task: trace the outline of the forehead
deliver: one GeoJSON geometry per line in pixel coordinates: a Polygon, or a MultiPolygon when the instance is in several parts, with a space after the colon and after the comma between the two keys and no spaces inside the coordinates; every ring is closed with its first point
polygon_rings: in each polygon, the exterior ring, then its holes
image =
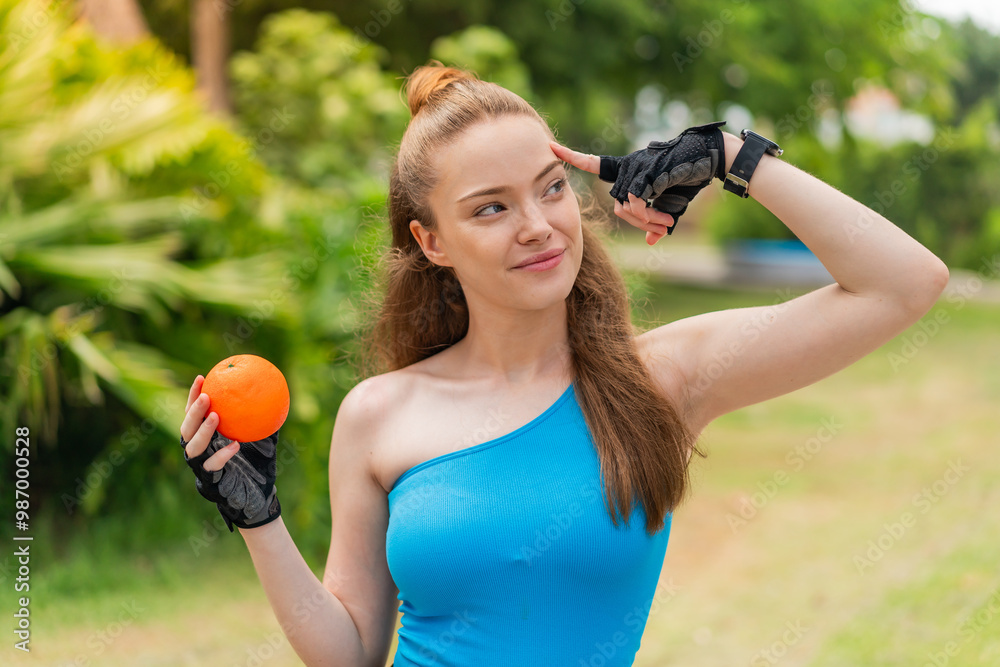
{"type": "Polygon", "coordinates": [[[512,186],[529,185],[540,170],[556,157],[548,143],[550,138],[539,120],[518,116],[476,124],[460,134],[437,155],[435,167],[439,177],[436,192],[442,202],[454,203],[458,198],[475,190],[496,186],[512,186]]]}

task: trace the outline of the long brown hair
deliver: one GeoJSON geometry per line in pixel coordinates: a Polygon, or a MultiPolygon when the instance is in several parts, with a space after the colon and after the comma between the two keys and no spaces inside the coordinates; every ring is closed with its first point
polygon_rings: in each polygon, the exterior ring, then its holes
{"type": "MultiPolygon", "coordinates": [[[[415,218],[430,230],[436,226],[427,198],[435,184],[432,161],[436,151],[472,125],[512,114],[537,119],[551,138],[555,138],[544,118],[523,98],[496,84],[481,80],[472,72],[438,65],[416,67],[404,84],[412,118],[403,136],[391,171],[388,204],[392,244],[379,259],[375,291],[369,294],[369,314],[360,334],[363,377],[405,368],[460,341],[468,331],[469,315],[464,293],[452,267],[436,265],[427,258],[409,229],[409,222],[415,218]]],[[[674,404],[660,394],[637,352],[628,294],[622,276],[603,246],[609,232],[587,207],[581,213],[583,236],[582,262],[574,286],[567,297],[568,335],[577,397],[599,454],[609,517],[617,528],[619,512],[628,526],[636,497],[645,509],[647,535],[663,529],[666,514],[678,506],[689,487],[688,460],[689,450],[704,456],[674,404]]]]}

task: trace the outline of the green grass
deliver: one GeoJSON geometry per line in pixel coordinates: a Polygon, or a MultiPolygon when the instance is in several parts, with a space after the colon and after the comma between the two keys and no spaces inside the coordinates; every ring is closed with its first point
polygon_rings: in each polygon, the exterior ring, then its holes
{"type": "MultiPolygon", "coordinates": [[[[650,615],[636,666],[763,664],[834,666],[847,665],[923,665],[954,641],[948,666],[1000,664],[1000,613],[1000,569],[996,568],[1000,541],[1000,460],[996,448],[1000,386],[995,347],[1000,308],[967,303],[961,307],[940,301],[950,320],[905,363],[892,365],[917,326],[845,370],[807,388],[727,415],[710,425],[702,438],[710,458],[695,459],[693,496],[675,513],[661,583],[672,582],[678,591],[650,615]],[[734,528],[730,521],[778,471],[788,477],[745,523],[734,528]],[[915,505],[913,497],[943,478],[955,458],[971,468],[927,505],[915,505]],[[818,437],[822,424],[836,424],[833,434],[796,470],[787,460],[788,453],[818,437]],[[859,572],[858,560],[881,535],[886,549],[859,572]],[[914,521],[890,543],[883,533],[909,511],[914,521]]],[[[94,523],[121,522],[121,527],[73,535],[60,558],[38,556],[33,577],[33,652],[25,658],[5,645],[0,662],[13,665],[246,665],[255,654],[269,667],[301,664],[281,635],[240,536],[223,533],[197,556],[185,538],[166,549],[123,551],[114,544],[131,519],[123,517],[94,523]],[[143,610],[120,627],[129,602],[143,610]]],[[[664,321],[711,310],[774,303],[775,292],[747,293],[653,285],[648,318],[664,321]]],[[[318,575],[323,563],[311,563],[318,575]]]]}
{"type": "MultiPolygon", "coordinates": [[[[772,664],[843,665],[922,665],[955,641],[948,665],[1000,664],[1000,614],[989,612],[990,597],[1000,586],[996,557],[1000,541],[1000,518],[994,510],[1000,497],[1000,458],[996,454],[996,407],[1000,402],[995,349],[1000,309],[966,303],[961,308],[941,300],[950,320],[903,364],[896,357],[920,329],[917,325],[849,368],[802,390],[726,415],[709,426],[703,439],[710,458],[697,464],[693,498],[676,513],[662,577],[672,578],[680,592],[649,621],[636,665],[772,664]],[[824,418],[843,425],[798,471],[787,464],[787,454],[816,436],[824,418]],[[728,521],[779,470],[789,477],[746,523],[733,528],[728,521]],[[871,566],[858,567],[858,558],[908,511],[912,517],[903,531],[883,538],[884,550],[872,552],[871,566]],[[941,481],[955,458],[971,469],[950,485],[941,481]],[[915,506],[913,496],[930,487],[931,496],[915,506]],[[800,623],[804,633],[786,633],[786,622],[800,623]],[[972,614],[972,624],[961,625],[972,614]]],[[[659,307],[690,313],[737,305],[754,305],[752,294],[714,294],[704,290],[658,288],[659,307]],[[701,306],[690,310],[692,296],[701,306]]],[[[771,294],[761,293],[756,304],[772,303],[771,294]]]]}

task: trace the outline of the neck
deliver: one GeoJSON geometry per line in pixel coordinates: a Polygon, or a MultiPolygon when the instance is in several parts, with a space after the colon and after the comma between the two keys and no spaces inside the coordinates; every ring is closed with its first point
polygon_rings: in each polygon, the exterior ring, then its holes
{"type": "Polygon", "coordinates": [[[571,378],[572,358],[568,338],[566,302],[562,300],[545,309],[528,311],[496,310],[485,306],[479,309],[470,308],[470,323],[467,335],[453,346],[464,372],[471,377],[495,377],[499,383],[509,385],[523,385],[554,377],[571,378]]]}

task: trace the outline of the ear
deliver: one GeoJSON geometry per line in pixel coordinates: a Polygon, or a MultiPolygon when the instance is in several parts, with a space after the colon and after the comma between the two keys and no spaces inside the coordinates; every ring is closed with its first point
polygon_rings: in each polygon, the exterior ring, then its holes
{"type": "Polygon", "coordinates": [[[414,219],[409,222],[409,229],[417,241],[427,258],[433,263],[442,266],[452,266],[446,252],[440,247],[438,235],[434,232],[426,229],[418,220],[414,219]]]}

